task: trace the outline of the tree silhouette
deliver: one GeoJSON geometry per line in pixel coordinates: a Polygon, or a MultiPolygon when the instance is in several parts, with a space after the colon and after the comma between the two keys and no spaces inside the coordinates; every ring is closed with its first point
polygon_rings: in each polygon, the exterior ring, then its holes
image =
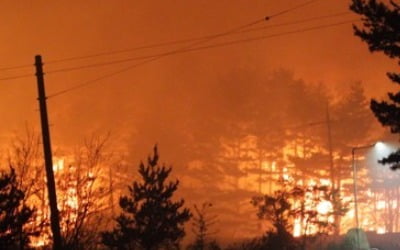
{"type": "Polygon", "coordinates": [[[260,219],[264,219],[270,222],[273,228],[267,231],[262,240],[263,249],[308,249],[308,245],[314,241],[318,235],[332,233],[334,229],[334,224],[330,219],[336,214],[343,216],[347,211],[347,207],[337,195],[338,190],[334,190],[327,186],[316,185],[310,186],[306,186],[296,185],[290,182],[282,181],[280,190],[275,191],[273,195],[264,195],[253,197],[251,202],[258,210],[257,214],[260,219]],[[329,201],[333,206],[330,210],[323,213],[318,211],[318,204],[329,201]],[[294,231],[294,224],[296,219],[301,227],[300,238],[294,238],[291,232],[294,231]]]}
{"type": "MultiPolygon", "coordinates": [[[[378,51],[382,52],[389,57],[400,61],[400,5],[392,0],[388,3],[381,2],[376,0],[352,0],[351,10],[363,17],[363,21],[364,27],[360,28],[354,25],[355,34],[368,44],[370,51],[374,52],[378,51]]],[[[391,132],[396,134],[400,134],[400,92],[394,93],[388,92],[389,101],[383,101],[371,100],[370,107],[381,124],[390,128],[391,132]]],[[[389,164],[393,170],[400,168],[400,149],[379,161],[384,164],[389,164]]],[[[391,72],[387,74],[391,81],[400,85],[400,74],[391,72]]]]}
{"type": "Polygon", "coordinates": [[[178,187],[179,181],[171,182],[167,183],[166,181],[172,169],[171,167],[159,166],[158,163],[159,156],[157,151],[157,147],[154,147],[154,156],[148,158],[147,167],[142,162],[139,167],[139,173],[142,180],[133,182],[132,186],[129,186],[129,196],[122,196],[120,199],[120,206],[123,211],[120,216],[116,219],[117,227],[111,232],[106,232],[102,234],[102,239],[103,243],[111,248],[126,249],[140,249],[151,250],[167,248],[170,249],[178,248],[180,240],[184,237],[185,233],[182,225],[189,220],[191,216],[189,209],[183,208],[184,200],[172,201],[172,196],[178,187]]]}
{"type": "Polygon", "coordinates": [[[251,202],[254,206],[258,208],[257,216],[261,219],[265,219],[271,222],[275,230],[268,230],[263,240],[263,244],[266,249],[296,249],[298,244],[295,239],[290,232],[294,225],[290,222],[294,216],[292,205],[289,200],[292,195],[292,193],[285,190],[277,190],[274,195],[266,195],[254,197],[251,202]]]}
{"type": "Polygon", "coordinates": [[[71,159],[65,159],[65,167],[56,171],[56,183],[58,192],[61,194],[58,199],[58,204],[60,212],[60,222],[64,244],[67,249],[72,249],[77,250],[82,249],[89,250],[98,248],[100,232],[104,230],[109,222],[107,218],[107,211],[112,205],[109,198],[110,190],[104,187],[107,178],[103,172],[105,168],[110,168],[112,163],[111,154],[107,152],[109,140],[109,135],[101,136],[93,135],[86,139],[83,146],[77,149],[71,159]]]}
{"type": "MultiPolygon", "coordinates": [[[[111,169],[114,165],[114,159],[108,148],[110,141],[109,135],[92,135],[84,139],[84,144],[72,150],[58,150],[53,154],[55,175],[58,198],[58,206],[60,214],[60,224],[64,245],[67,249],[82,250],[98,249],[100,232],[104,231],[112,220],[109,209],[112,204],[110,197],[111,191],[105,183],[111,181],[106,169],[111,169]]],[[[15,170],[17,186],[24,194],[23,204],[35,207],[35,219],[25,227],[28,231],[40,231],[40,237],[30,237],[30,246],[35,247],[50,247],[51,241],[50,218],[44,174],[44,168],[40,146],[40,134],[28,126],[25,133],[15,135],[9,148],[7,158],[8,162],[15,170]]]]}
{"type": "Polygon", "coordinates": [[[194,212],[192,226],[193,226],[192,230],[196,238],[195,239],[194,243],[189,246],[187,250],[216,250],[220,248],[215,240],[207,239],[212,235],[216,233],[215,231],[210,231],[210,227],[216,223],[216,215],[210,215],[208,209],[212,207],[212,203],[204,202],[201,207],[194,205],[194,212]]]}
{"type": "Polygon", "coordinates": [[[29,238],[34,232],[28,232],[24,227],[31,219],[34,213],[34,209],[32,209],[23,204],[24,196],[24,192],[20,189],[18,187],[15,171],[12,167],[9,173],[4,172],[0,173],[0,249],[23,249],[29,245],[29,238]]]}

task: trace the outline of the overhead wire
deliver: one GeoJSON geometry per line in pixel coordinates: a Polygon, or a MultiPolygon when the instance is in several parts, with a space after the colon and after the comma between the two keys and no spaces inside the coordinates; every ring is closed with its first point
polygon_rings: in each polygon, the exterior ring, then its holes
{"type": "MultiPolygon", "coordinates": [[[[11,80],[19,79],[23,78],[32,77],[34,76],[34,73],[26,73],[28,74],[21,73],[21,74],[9,76],[0,77],[0,81],[11,80]]],[[[30,68],[34,65],[33,64],[27,65],[28,64],[24,65],[14,66],[0,68],[0,71],[7,71],[19,69],[30,68]]]]}
{"type": "MultiPolygon", "coordinates": [[[[155,55],[148,56],[113,62],[101,63],[61,69],[47,72],[48,73],[64,72],[66,71],[75,70],[83,68],[94,67],[111,64],[134,60],[149,59],[138,64],[133,65],[127,68],[100,77],[92,80],[98,80],[109,77],[113,75],[121,73],[132,68],[161,58],[170,55],[191,51],[190,49],[199,44],[204,43],[216,38],[236,33],[241,31],[246,32],[252,31],[257,29],[249,29],[246,31],[247,28],[270,19],[304,7],[319,0],[311,0],[301,4],[297,5],[274,14],[254,21],[225,32],[207,36],[189,39],[185,39],[174,41],[138,47],[131,49],[107,52],[83,56],[78,56],[55,60],[51,60],[45,63],[49,64],[58,62],[69,61],[88,58],[119,53],[148,48],[152,48],[194,41],[194,43],[181,49],[155,55]]],[[[26,68],[33,65],[25,65],[13,66],[0,68],[0,71],[3,71],[26,68]]],[[[0,80],[7,80],[16,79],[33,76],[33,74],[26,74],[1,78],[0,80]]],[[[207,47],[199,47],[198,49],[204,49],[207,47]]],[[[262,29],[269,28],[265,26],[260,28],[262,29]]],[[[308,20],[299,20],[303,22],[308,20]]],[[[323,19],[327,17],[319,17],[323,19]]],[[[288,24],[280,24],[283,25],[290,25],[288,24]]]]}
{"type": "MultiPolygon", "coordinates": [[[[131,52],[137,50],[143,49],[147,49],[159,47],[178,44],[207,39],[223,36],[226,33],[219,33],[219,34],[193,38],[170,41],[159,43],[149,45],[145,45],[132,48],[128,49],[105,52],[88,55],[71,57],[67,58],[51,60],[46,62],[46,64],[56,63],[69,61],[76,60],[86,59],[96,57],[109,55],[121,53],[131,52]]],[[[297,5],[279,12],[256,21],[254,23],[250,23],[241,27],[237,27],[240,29],[247,27],[245,26],[250,26],[269,19],[279,16],[304,7],[315,2],[321,0],[311,0],[301,4],[297,5]]],[[[232,33],[232,31],[228,31],[227,33],[232,33]]]]}
{"type": "Polygon", "coordinates": [[[199,38],[198,38],[194,40],[191,40],[195,42],[191,44],[182,48],[173,50],[168,52],[161,53],[153,55],[143,56],[125,59],[117,60],[109,62],[102,63],[98,63],[87,65],[79,66],[68,68],[61,69],[45,72],[49,74],[53,73],[62,72],[86,68],[96,67],[105,65],[138,60],[148,59],[156,57],[163,57],[179,51],[191,48],[197,45],[219,37],[234,33],[247,27],[248,27],[252,26],[261,22],[263,22],[266,20],[263,18],[254,21],[250,23],[243,25],[229,31],[199,38]]]}
{"type": "Polygon", "coordinates": [[[4,67],[0,68],[0,71],[6,71],[18,69],[27,68],[31,67],[34,64],[27,64],[23,65],[15,66],[4,67]]]}
{"type": "Polygon", "coordinates": [[[350,20],[334,23],[324,25],[320,25],[296,30],[278,33],[267,35],[249,38],[234,40],[226,42],[223,42],[207,46],[199,47],[182,51],[182,53],[185,52],[200,50],[218,47],[236,44],[241,43],[250,42],[254,41],[267,39],[270,38],[283,36],[293,34],[301,33],[309,31],[338,26],[341,25],[352,23],[360,20],[356,19],[353,19],[351,20],[350,20]]]}
{"type": "Polygon", "coordinates": [[[271,18],[283,15],[298,9],[302,8],[315,2],[320,1],[318,0],[311,0],[306,2],[305,2],[289,8],[281,11],[269,16],[269,18],[271,18]]]}
{"type": "MultiPolygon", "coordinates": [[[[199,39],[194,43],[184,48],[191,47],[192,47],[215,38],[222,36],[224,36],[230,33],[234,33],[235,32],[265,21],[267,19],[265,18],[261,18],[233,29],[226,32],[221,33],[212,35],[202,38],[199,39]]],[[[21,66],[17,66],[2,68],[5,70],[24,68],[28,66],[26,65],[19,65],[21,66]]],[[[0,79],[1,80],[17,79],[19,78],[26,77],[27,75],[23,75],[21,76],[17,76],[1,78],[0,79]]],[[[55,60],[49,62],[59,62],[67,60],[71,60],[74,58],[67,58],[65,59],[55,60]]],[[[76,59],[93,57],[99,55],[99,54],[95,55],[79,57],[73,57],[76,59]]],[[[147,61],[149,62],[154,60],[152,59],[151,59],[147,61]]],[[[122,71],[118,71],[118,73],[124,72],[122,71]]],[[[53,72],[46,72],[49,73],[55,73],[53,72]]],[[[46,64],[48,64],[47,61],[46,64]]],[[[163,57],[165,56],[160,56],[163,57]]],[[[61,69],[60,72],[62,71],[61,69]]]]}
{"type": "MultiPolygon", "coordinates": [[[[152,48],[161,47],[167,45],[179,44],[193,41],[197,41],[214,37],[217,35],[210,35],[207,36],[185,39],[155,44],[132,48],[131,49],[114,51],[95,54],[84,56],[76,57],[72,57],[56,61],[49,61],[52,62],[58,62],[76,59],[82,59],[114,54],[130,52],[141,49],[148,48],[152,48]]],[[[161,53],[143,56],[140,56],[123,59],[104,62],[96,63],[53,70],[46,72],[48,74],[71,71],[115,64],[138,60],[146,59],[164,55],[175,54],[170,51],[161,53]]],[[[305,23],[313,21],[342,16],[352,14],[349,12],[341,12],[329,15],[325,15],[303,19],[298,20],[290,22],[281,23],[263,26],[262,27],[246,29],[232,33],[233,34],[246,33],[250,32],[263,30],[271,28],[298,24],[305,23]]],[[[0,81],[17,79],[29,77],[34,76],[33,72],[32,74],[26,74],[14,76],[0,78],[0,81]]],[[[17,66],[4,68],[0,68],[0,71],[25,68],[28,67],[32,67],[32,65],[23,65],[17,66]]],[[[193,50],[182,50],[181,54],[182,53],[191,51],[193,50]]],[[[195,50],[206,49],[201,47],[195,50]]],[[[46,64],[50,64],[47,61],[46,64]]]]}
{"type": "MultiPolygon", "coordinates": [[[[46,61],[46,64],[58,63],[61,62],[77,60],[90,58],[127,52],[131,52],[136,50],[153,48],[160,47],[168,45],[172,45],[202,40],[211,39],[221,36],[223,36],[229,33],[233,33],[236,31],[259,23],[265,21],[265,18],[262,18],[241,26],[240,26],[233,30],[227,32],[201,37],[171,41],[167,42],[159,43],[148,45],[141,46],[129,49],[122,50],[118,50],[94,54],[82,56],[78,56],[52,60],[46,61]]],[[[26,65],[12,66],[0,68],[0,71],[5,71],[30,67],[33,65],[31,64],[24,64],[26,65]]]]}
{"type": "MultiPolygon", "coordinates": [[[[122,63],[139,60],[148,59],[154,57],[162,56],[166,55],[175,54],[174,51],[165,52],[149,55],[139,56],[122,59],[108,61],[102,62],[83,65],[64,68],[57,69],[49,71],[47,71],[47,74],[51,74],[55,73],[72,71],[96,67],[122,63]]],[[[274,24],[256,28],[244,29],[233,33],[225,34],[225,36],[235,34],[245,33],[268,29],[273,27],[277,27],[298,24],[324,19],[328,18],[341,16],[351,14],[348,12],[341,12],[330,15],[327,15],[299,20],[293,22],[289,22],[277,24],[274,24]]],[[[208,35],[207,37],[187,39],[184,41],[195,41],[213,37],[208,35]]],[[[180,49],[184,52],[188,51],[180,49]]],[[[122,49],[121,51],[116,53],[122,53],[122,49]]],[[[219,36],[223,36],[220,33],[219,36]]],[[[110,52],[106,54],[112,54],[110,52]]],[[[183,41],[185,40],[181,40],[179,42],[183,41]]],[[[105,55],[104,53],[101,55],[105,55]]],[[[123,51],[126,52],[127,50],[123,51]]]]}
{"type": "Polygon", "coordinates": [[[32,77],[34,76],[33,72],[32,74],[28,74],[13,76],[0,78],[0,81],[11,80],[19,79],[23,78],[32,77]]]}
{"type": "Polygon", "coordinates": [[[265,19],[263,18],[236,28],[235,30],[231,30],[227,32],[210,35],[200,37],[185,39],[170,41],[159,43],[147,45],[140,46],[128,49],[111,51],[88,55],[71,57],[62,59],[54,60],[47,61],[46,64],[49,64],[62,62],[75,60],[86,59],[90,58],[103,56],[116,54],[136,51],[136,50],[156,48],[171,45],[176,45],[184,43],[200,41],[204,40],[213,39],[230,33],[234,33],[237,30],[243,29],[245,28],[259,23],[265,21],[265,19]]]}
{"type": "MultiPolygon", "coordinates": [[[[74,86],[58,92],[52,94],[47,97],[49,99],[60,95],[83,87],[106,78],[122,73],[131,69],[150,62],[157,60],[166,56],[168,55],[164,54],[159,56],[153,57],[141,62],[122,69],[113,72],[96,78],[74,86]]],[[[246,28],[264,21],[266,19],[264,18],[260,19],[258,19],[254,21],[244,25],[242,25],[229,31],[218,34],[206,39],[198,41],[190,45],[183,48],[183,49],[187,49],[202,43],[206,42],[222,35],[228,34],[232,32],[235,32],[242,29],[246,28]]],[[[182,50],[182,49],[178,50],[175,50],[175,52],[182,50]]]]}
{"type": "MultiPolygon", "coordinates": [[[[162,58],[168,55],[164,55],[155,57],[130,66],[108,74],[99,77],[74,86],[52,94],[47,97],[52,98],[83,87],[94,83],[106,78],[122,73],[131,69],[151,62],[162,58]]],[[[264,21],[265,20],[269,20],[274,17],[280,16],[308,5],[319,0],[311,0],[299,5],[297,5],[277,13],[244,25],[240,26],[229,31],[218,34],[213,37],[202,40],[194,43],[185,48],[190,48],[197,45],[202,43],[207,42],[215,38],[220,36],[238,31],[247,27],[249,27],[264,21]]]]}
{"type": "Polygon", "coordinates": [[[332,14],[326,15],[317,16],[303,19],[299,19],[294,21],[280,23],[267,25],[261,27],[255,28],[251,28],[241,31],[240,31],[235,34],[245,33],[254,31],[258,31],[277,27],[288,26],[300,24],[315,21],[317,21],[330,18],[338,17],[352,14],[351,12],[347,11],[343,12],[340,12],[332,14]]]}
{"type": "MultiPolygon", "coordinates": [[[[200,37],[170,41],[159,43],[147,45],[140,46],[128,49],[111,51],[107,52],[103,52],[95,54],[80,56],[69,57],[65,58],[46,61],[47,66],[49,64],[78,60],[91,58],[122,53],[131,52],[136,50],[147,49],[179,44],[207,39],[211,39],[230,34],[236,32],[233,30],[227,32],[211,35],[200,37]]],[[[265,20],[268,20],[274,17],[280,16],[292,11],[302,8],[319,0],[311,0],[304,3],[297,5],[261,19],[257,20],[252,23],[238,27],[238,30],[242,29],[248,26],[256,24],[265,20]]],[[[12,66],[0,68],[0,71],[6,71],[18,69],[28,68],[32,66],[31,64],[23,64],[25,65],[12,66]]],[[[248,32],[253,30],[243,31],[244,32],[248,32]]],[[[280,24],[283,25],[290,25],[289,24],[280,24]]],[[[322,16],[321,18],[327,18],[322,16]]],[[[270,26],[273,27],[274,25],[270,26]]]]}
{"type": "Polygon", "coordinates": [[[261,40],[288,35],[300,33],[332,27],[352,23],[360,20],[357,19],[352,19],[354,20],[349,20],[330,24],[322,25],[285,32],[267,35],[255,37],[236,40],[214,44],[211,45],[192,48],[183,49],[183,50],[167,52],[159,55],[147,56],[151,58],[150,59],[130,66],[122,69],[102,76],[85,82],[66,89],[52,94],[47,97],[50,98],[69,92],[73,90],[78,89],[91,84],[98,81],[115,75],[124,72],[128,70],[142,65],[151,61],[157,60],[161,57],[188,52],[214,48],[231,45],[242,43],[246,43],[261,40]]]}
{"type": "MultiPolygon", "coordinates": [[[[237,31],[265,21],[265,18],[261,18],[244,25],[238,27],[229,31],[209,36],[200,39],[196,42],[187,47],[190,47],[195,46],[204,42],[227,34],[236,32],[237,31]]],[[[21,75],[8,77],[0,78],[0,82],[2,80],[6,80],[17,79],[30,76],[33,76],[33,74],[28,74],[30,75],[21,75]]],[[[13,69],[24,68],[28,66],[26,65],[21,65],[19,66],[15,66],[3,68],[3,70],[8,70],[13,69]]],[[[121,73],[126,70],[115,72],[116,74],[121,73]]],[[[72,60],[72,58],[66,58],[68,59],[63,59],[66,60],[72,60]]],[[[61,72],[66,70],[60,70],[56,72],[61,72]]],[[[48,72],[45,73],[53,73],[56,71],[50,72],[52,71],[48,72]]],[[[62,61],[60,58],[59,62],[62,61]]],[[[90,56],[86,56],[86,58],[88,57],[90,56]]],[[[80,57],[76,57],[74,58],[78,58],[80,57]]],[[[85,57],[81,57],[79,58],[83,58],[85,57]]],[[[150,62],[150,61],[151,60],[147,61],[150,62]]],[[[154,57],[153,55],[152,58],[154,57]]]]}
{"type": "MultiPolygon", "coordinates": [[[[191,48],[184,49],[177,51],[173,51],[165,52],[160,54],[156,54],[125,59],[112,61],[101,63],[87,65],[61,69],[47,72],[49,74],[54,73],[71,71],[76,70],[101,66],[111,65],[130,61],[146,59],[164,56],[177,54],[194,51],[224,46],[253,41],[259,40],[286,35],[304,32],[313,30],[318,29],[330,27],[354,22],[360,20],[350,20],[347,21],[325,25],[322,25],[303,29],[273,34],[264,36],[242,39],[225,42],[206,46],[191,48]]],[[[6,77],[0,78],[0,81],[17,79],[29,77],[34,76],[33,72],[32,74],[28,74],[6,77]]],[[[112,73],[121,73],[119,71],[112,73]]],[[[95,80],[100,80],[96,78],[95,80]]]]}
{"type": "MultiPolygon", "coordinates": [[[[110,73],[84,82],[82,83],[52,94],[47,97],[49,99],[63,94],[83,87],[94,83],[99,81],[124,72],[136,67],[140,66],[159,59],[168,55],[170,54],[163,54],[163,55],[152,57],[147,60],[141,62],[110,73]]],[[[214,36],[196,42],[179,50],[175,50],[172,52],[177,52],[181,50],[186,48],[187,49],[197,45],[208,41],[220,36],[246,28],[264,21],[265,20],[263,17],[262,19],[258,19],[254,21],[244,25],[242,25],[229,31],[214,35],[214,36]]]]}

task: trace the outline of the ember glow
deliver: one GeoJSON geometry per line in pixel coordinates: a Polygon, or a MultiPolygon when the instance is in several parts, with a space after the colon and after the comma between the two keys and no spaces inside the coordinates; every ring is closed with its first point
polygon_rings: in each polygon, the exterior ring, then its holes
{"type": "MultiPolygon", "coordinates": [[[[97,220],[98,224],[92,226],[102,226],[103,221],[95,219],[100,212],[110,212],[110,206],[105,203],[109,201],[110,193],[104,187],[108,187],[110,180],[104,169],[108,168],[106,158],[106,153],[101,152],[101,143],[97,146],[94,144],[88,145],[82,150],[82,154],[73,156],[55,157],[53,168],[56,180],[58,203],[58,208],[60,212],[61,225],[61,232],[65,239],[72,241],[75,234],[79,232],[83,234],[86,231],[78,231],[77,225],[80,227],[93,220],[97,220]]],[[[45,203],[41,204],[42,200],[32,199],[31,204],[38,208],[36,219],[32,226],[43,229],[39,237],[32,237],[31,246],[35,248],[41,248],[47,246],[51,241],[51,232],[49,226],[49,220],[50,212],[48,207],[47,198],[42,199],[45,203]]],[[[47,197],[47,191],[43,194],[47,197]]],[[[98,143],[93,141],[90,143],[98,143]]]]}
{"type": "MultiPolygon", "coordinates": [[[[176,199],[183,198],[188,207],[211,202],[217,218],[213,237],[227,244],[260,237],[270,230],[275,230],[272,221],[258,219],[257,208],[250,202],[253,196],[271,196],[284,188],[282,183],[307,190],[306,195],[289,199],[293,214],[288,227],[296,238],[320,233],[339,236],[356,226],[353,178],[352,147],[382,140],[373,151],[362,151],[356,153],[359,227],[366,231],[381,234],[400,232],[400,175],[381,166],[376,162],[399,146],[385,143],[398,140],[384,131],[369,108],[370,98],[379,98],[391,88],[385,73],[398,70],[398,65],[386,57],[369,53],[366,45],[353,35],[353,24],[358,23],[359,17],[349,10],[349,0],[321,1],[276,1],[254,0],[188,1],[184,0],[168,1],[77,1],[58,0],[54,1],[5,1],[0,7],[0,13],[6,22],[0,28],[0,34],[7,39],[0,40],[0,111],[3,121],[0,125],[0,143],[2,166],[12,165],[20,176],[19,185],[27,193],[24,202],[36,208],[35,219],[26,227],[41,231],[40,236],[31,238],[32,247],[39,248],[51,246],[50,214],[44,167],[33,60],[37,53],[43,57],[44,71],[57,197],[62,235],[69,244],[100,242],[101,231],[112,229],[120,212],[119,197],[128,193],[127,186],[138,179],[137,165],[144,161],[155,144],[159,146],[162,159],[173,167],[172,178],[180,181],[176,199]]],[[[187,224],[185,244],[193,241],[192,229],[187,224]]]]}

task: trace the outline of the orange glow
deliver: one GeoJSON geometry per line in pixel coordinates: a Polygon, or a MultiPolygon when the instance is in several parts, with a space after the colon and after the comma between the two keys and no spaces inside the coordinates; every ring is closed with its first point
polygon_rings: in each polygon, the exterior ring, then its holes
{"type": "Polygon", "coordinates": [[[380,226],[377,230],[377,234],[382,234],[386,233],[386,232],[385,228],[381,227],[380,226]]]}
{"type": "MultiPolygon", "coordinates": [[[[54,1],[4,1],[0,9],[5,24],[0,26],[0,33],[5,39],[0,40],[0,69],[23,65],[29,66],[0,72],[0,79],[24,74],[30,76],[0,82],[0,111],[3,121],[0,125],[0,147],[5,146],[12,132],[23,130],[27,123],[39,128],[34,68],[30,66],[36,53],[43,56],[47,96],[80,84],[91,83],[75,90],[47,99],[52,140],[59,210],[63,212],[62,231],[80,219],[78,210],[86,203],[93,203],[113,215],[106,217],[110,223],[118,211],[118,193],[126,192],[126,185],[136,178],[136,167],[155,143],[159,144],[163,158],[170,162],[183,188],[178,193],[190,204],[207,200],[211,197],[221,211],[230,210],[221,214],[221,238],[255,237],[265,232],[270,225],[256,226],[259,222],[249,200],[253,195],[272,194],[280,188],[278,181],[291,181],[295,184],[308,187],[319,185],[339,188],[343,203],[348,203],[348,213],[340,218],[340,234],[355,226],[349,144],[363,143],[357,140],[342,142],[339,132],[353,133],[351,128],[340,129],[343,119],[337,119],[340,101],[350,84],[361,80],[366,96],[366,108],[371,98],[380,98],[392,86],[385,73],[398,71],[398,64],[379,54],[371,54],[366,45],[354,36],[351,22],[330,28],[279,36],[274,35],[357,18],[349,11],[349,0],[322,1],[285,1],[246,0],[196,1],[179,0],[171,1],[83,1],[58,0],[54,1]],[[129,168],[107,167],[94,164],[95,168],[78,169],[79,162],[68,154],[59,153],[66,149],[73,150],[88,134],[112,132],[114,154],[129,168]],[[252,32],[235,32],[193,47],[199,47],[266,36],[271,38],[175,54],[146,62],[132,59],[189,48],[192,43],[133,50],[129,49],[184,39],[208,36],[232,30],[242,26],[252,32]],[[305,7],[265,21],[265,17],[302,3],[313,2],[305,7]],[[84,199],[96,188],[116,193],[110,195],[102,193],[100,200],[84,199]],[[344,13],[321,21],[303,22],[299,19],[344,13]],[[329,160],[333,161],[338,182],[331,180],[329,160]],[[333,154],[328,149],[328,126],[332,131],[333,154]],[[80,66],[106,63],[112,61],[122,62],[86,69],[80,66]],[[293,163],[294,156],[305,162],[303,168],[293,163]],[[243,26],[255,20],[263,20],[255,26],[243,26]],[[325,123],[328,112],[330,116],[332,128],[325,123]],[[307,102],[298,101],[303,93],[307,102]],[[85,179],[84,185],[79,182],[79,178],[85,179]],[[70,68],[78,70],[61,71],[70,68]]],[[[359,214],[361,228],[381,233],[391,232],[400,228],[388,228],[389,211],[399,211],[392,194],[370,189],[367,169],[360,169],[359,214]]],[[[39,192],[27,202],[38,209],[35,225],[50,221],[44,175],[37,178],[39,192]]],[[[306,208],[317,210],[319,219],[332,223],[334,204],[328,201],[312,202],[318,193],[306,198],[306,208]]],[[[304,218],[294,218],[293,235],[314,234],[319,228],[306,227],[304,218]]],[[[39,247],[49,243],[50,231],[48,225],[42,237],[32,239],[32,246],[39,247]]],[[[369,137],[376,137],[382,133],[375,122],[354,124],[373,124],[369,137]]]]}
{"type": "MultiPolygon", "coordinates": [[[[89,169],[85,174],[88,176],[84,186],[78,186],[78,176],[76,174],[77,168],[71,165],[65,168],[65,161],[72,161],[72,157],[55,157],[53,167],[55,176],[59,181],[57,184],[57,190],[58,206],[61,217],[60,216],[61,221],[60,225],[62,234],[64,234],[71,229],[70,226],[75,224],[77,220],[81,219],[78,214],[81,213],[79,203],[86,202],[85,200],[80,201],[78,192],[85,195],[85,193],[94,192],[93,184],[100,185],[100,183],[94,183],[98,175],[89,169]],[[80,190],[76,189],[80,187],[80,190]]],[[[50,241],[51,235],[48,227],[39,237],[32,237],[31,243],[30,245],[34,248],[40,248],[46,246],[52,241],[50,241]]],[[[49,220],[49,211],[46,200],[45,206],[37,206],[38,208],[36,219],[36,227],[42,223],[49,220]]],[[[33,200],[31,204],[39,204],[37,200],[33,200]]],[[[96,201],[101,204],[101,200],[96,201]]]]}
{"type": "Polygon", "coordinates": [[[325,215],[332,211],[332,207],[333,209],[331,202],[327,201],[324,201],[320,202],[317,206],[317,210],[320,214],[325,215]]]}
{"type": "Polygon", "coordinates": [[[294,237],[298,237],[302,235],[302,226],[301,219],[299,218],[295,218],[294,222],[293,235],[294,237]]]}

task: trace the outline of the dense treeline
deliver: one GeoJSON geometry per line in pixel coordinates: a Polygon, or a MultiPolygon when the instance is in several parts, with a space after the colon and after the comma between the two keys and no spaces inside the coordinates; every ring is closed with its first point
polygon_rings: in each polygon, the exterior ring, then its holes
{"type": "MultiPolygon", "coordinates": [[[[129,150],[121,154],[118,141],[112,141],[112,136],[94,136],[86,139],[84,145],[74,150],[59,149],[55,151],[55,165],[61,220],[65,243],[70,249],[95,249],[102,246],[102,232],[112,232],[115,217],[125,210],[133,211],[128,203],[120,206],[118,197],[130,197],[125,188],[128,184],[141,179],[144,173],[133,171],[136,162],[147,154],[144,141],[154,140],[159,142],[163,149],[163,154],[175,167],[170,177],[181,180],[175,195],[186,200],[186,207],[191,209],[197,219],[194,205],[209,203],[213,204],[209,211],[218,217],[213,223],[209,239],[196,242],[195,234],[188,223],[181,229],[188,233],[184,245],[217,247],[216,239],[222,245],[248,238],[257,240],[237,244],[231,248],[244,244],[272,244],[275,232],[293,234],[294,228],[275,230],[271,221],[261,222],[257,216],[258,206],[250,202],[254,197],[275,198],[281,187],[279,183],[283,181],[302,188],[305,194],[311,194],[306,189],[326,186],[330,189],[315,195],[315,199],[329,200],[333,205],[328,215],[335,219],[327,227],[313,226],[312,233],[308,234],[301,230],[302,239],[294,238],[294,246],[299,247],[312,244],[311,234],[318,233],[340,234],[351,226],[353,221],[344,220],[341,212],[349,201],[352,187],[346,182],[351,176],[350,148],[355,145],[368,144],[380,136],[364,95],[362,83],[354,83],[339,95],[320,84],[311,84],[295,78],[291,72],[281,70],[265,77],[253,72],[239,69],[221,81],[220,85],[209,85],[206,93],[186,98],[186,88],[182,89],[183,98],[179,115],[168,112],[169,107],[163,102],[172,102],[167,95],[166,100],[155,100],[155,104],[166,109],[155,111],[158,123],[150,122],[154,117],[145,117],[135,128],[136,132],[129,150]]],[[[20,187],[26,194],[24,200],[38,209],[34,224],[43,232],[41,237],[31,238],[35,245],[50,245],[46,191],[38,136],[28,130],[26,137],[17,137],[9,151],[8,163],[16,169],[20,187]]],[[[360,198],[367,198],[369,181],[375,177],[371,175],[359,182],[360,198]]],[[[375,197],[391,197],[399,194],[380,189],[372,190],[375,197]]],[[[298,225],[312,221],[309,217],[297,214],[289,219],[296,220],[298,225]]],[[[371,211],[372,218],[371,223],[382,223],[375,211],[371,211]]],[[[109,235],[105,242],[117,242],[122,236],[114,238],[109,235]]],[[[393,213],[396,204],[392,204],[383,213],[393,213]]],[[[294,211],[302,203],[288,202],[294,211]]],[[[183,238],[179,234],[174,241],[169,241],[170,247],[183,238]]],[[[396,225],[391,225],[388,230],[395,230],[396,225]]],[[[399,188],[397,184],[392,187],[393,191],[399,188]]],[[[309,211],[310,216],[316,211],[309,211]]],[[[288,222],[295,227],[292,220],[288,222]]]]}
{"type": "MultiPolygon", "coordinates": [[[[100,241],[89,242],[83,237],[79,237],[72,242],[68,233],[69,227],[64,224],[62,228],[64,249],[97,249],[106,247],[110,249],[143,249],[147,250],[166,249],[181,249],[181,242],[185,234],[184,224],[193,217],[193,213],[186,207],[183,199],[177,200],[174,195],[178,188],[179,181],[169,181],[172,168],[159,164],[159,157],[157,148],[155,146],[153,156],[148,157],[147,164],[141,163],[138,168],[140,178],[131,184],[128,196],[120,196],[119,203],[122,212],[115,220],[114,230],[98,232],[100,241]]],[[[252,249],[307,249],[306,247],[317,235],[330,232],[332,224],[328,220],[329,215],[322,217],[318,216],[317,203],[323,200],[329,200],[331,188],[324,186],[306,187],[289,184],[283,180],[281,190],[269,195],[253,197],[252,203],[258,210],[257,214],[259,218],[268,221],[273,226],[261,237],[248,242],[229,245],[226,249],[235,249],[252,247],[252,249]],[[300,218],[307,221],[306,232],[309,226],[318,226],[318,231],[295,238],[292,233],[294,218],[300,218]],[[314,196],[312,200],[305,199],[310,195],[314,196]],[[313,204],[305,204],[309,201],[313,204]],[[295,204],[300,202],[300,206],[295,204]]],[[[34,225],[36,208],[29,208],[23,202],[25,193],[17,187],[17,177],[13,168],[8,172],[3,172],[0,177],[1,224],[0,239],[2,249],[29,249],[30,237],[39,237],[47,233],[34,225]]],[[[186,249],[222,249],[217,240],[212,238],[213,233],[210,229],[214,224],[216,217],[207,216],[206,211],[213,204],[205,202],[200,209],[195,205],[195,215],[193,219],[193,227],[196,237],[192,244],[188,245],[186,249]]],[[[68,210],[69,216],[74,213],[79,221],[85,227],[92,222],[89,217],[78,217],[79,211],[68,210]]],[[[35,247],[46,249],[51,245],[50,241],[35,247]]],[[[77,221],[68,221],[73,224],[77,221]]],[[[92,235],[96,232],[92,229],[92,235]]],[[[78,232],[84,234],[84,230],[78,232]]],[[[345,213],[345,209],[341,213],[345,213]]]]}

